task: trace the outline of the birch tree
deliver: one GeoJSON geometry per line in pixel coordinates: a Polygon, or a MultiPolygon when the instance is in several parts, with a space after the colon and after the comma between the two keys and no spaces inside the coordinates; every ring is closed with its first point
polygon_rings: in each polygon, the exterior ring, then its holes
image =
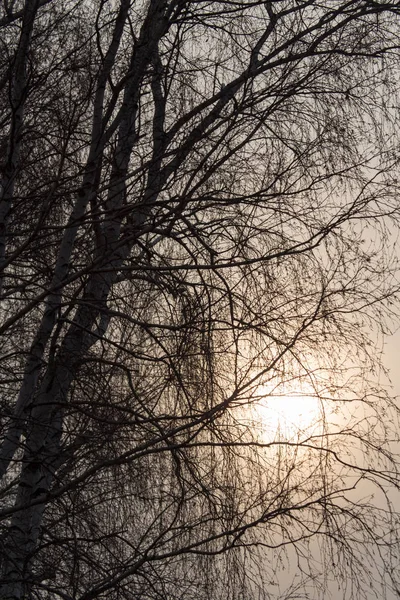
{"type": "Polygon", "coordinates": [[[1,571],[0,596],[6,600],[60,598],[67,600],[227,598],[313,597],[330,592],[330,577],[344,582],[342,597],[395,588],[398,516],[392,506],[399,470],[391,450],[396,407],[378,383],[373,337],[396,314],[397,266],[391,243],[397,224],[397,105],[398,3],[363,0],[212,2],[177,0],[132,1],[28,0],[4,3],[1,30],[2,174],[0,216],[1,312],[1,571]],[[299,404],[314,396],[318,410],[306,426],[284,432],[280,423],[260,416],[277,397],[295,396],[299,404]],[[283,588],[279,571],[287,562],[298,567],[283,588]]]}

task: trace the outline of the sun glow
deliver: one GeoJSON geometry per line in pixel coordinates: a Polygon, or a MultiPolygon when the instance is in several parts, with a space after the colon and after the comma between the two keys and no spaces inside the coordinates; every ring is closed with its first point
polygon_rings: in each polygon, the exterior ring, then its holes
{"type": "Polygon", "coordinates": [[[287,390],[283,393],[273,394],[263,385],[257,391],[257,401],[253,407],[253,417],[256,425],[264,439],[292,439],[300,436],[316,434],[321,430],[323,419],[323,409],[319,398],[311,394],[311,390],[287,390]]]}

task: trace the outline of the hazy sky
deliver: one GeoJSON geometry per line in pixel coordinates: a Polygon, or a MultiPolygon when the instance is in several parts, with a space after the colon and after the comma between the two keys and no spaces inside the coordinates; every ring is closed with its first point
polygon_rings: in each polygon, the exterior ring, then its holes
{"type": "MultiPolygon", "coordinates": [[[[392,393],[400,398],[400,366],[399,362],[400,346],[400,328],[396,333],[386,338],[384,346],[384,356],[383,358],[384,366],[390,370],[390,378],[393,386],[392,393]]],[[[398,600],[399,596],[387,590],[387,600],[398,600]]],[[[339,593],[335,593],[333,596],[333,600],[343,600],[343,595],[339,593]]],[[[370,599],[377,599],[376,593],[371,593],[370,599]]],[[[383,379],[381,383],[385,383],[383,379]]],[[[400,454],[400,447],[399,452],[400,454]]]]}

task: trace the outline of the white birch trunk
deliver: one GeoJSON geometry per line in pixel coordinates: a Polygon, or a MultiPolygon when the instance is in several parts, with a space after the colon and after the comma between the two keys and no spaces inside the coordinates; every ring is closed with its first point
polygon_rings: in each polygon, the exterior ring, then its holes
{"type": "Polygon", "coordinates": [[[91,146],[81,188],[78,193],[74,208],[69,218],[60,247],[58,257],[50,287],[52,291],[46,299],[46,306],[42,320],[30,350],[25,368],[24,377],[14,411],[13,420],[7,432],[2,446],[0,450],[0,479],[4,476],[12,458],[18,447],[26,417],[25,412],[35,392],[42,363],[42,358],[57,321],[62,295],[62,285],[69,272],[70,260],[77,234],[92,194],[94,193],[95,172],[104,144],[102,129],[102,121],[104,102],[104,94],[107,78],[112,68],[121,39],[130,4],[129,0],[124,0],[121,4],[120,12],[116,20],[114,34],[99,77],[94,109],[91,140],[91,146]]]}
{"type": "MultiPolygon", "coordinates": [[[[89,281],[74,320],[62,343],[52,369],[48,369],[39,391],[35,394],[42,357],[55,325],[61,300],[62,283],[67,274],[76,235],[92,191],[91,184],[94,179],[93,169],[89,167],[61,246],[52,284],[54,291],[49,295],[45,313],[36,338],[32,346],[14,416],[14,422],[6,437],[0,457],[0,473],[4,474],[18,445],[22,429],[26,419],[24,413],[28,403],[32,409],[16,503],[21,509],[14,513],[6,542],[7,556],[2,569],[2,578],[4,582],[0,587],[0,597],[6,600],[21,600],[29,587],[30,572],[29,565],[38,540],[45,503],[34,504],[35,499],[47,493],[51,488],[55,472],[61,461],[60,454],[63,417],[60,406],[67,401],[68,392],[82,358],[90,347],[106,330],[107,322],[104,318],[108,294],[118,275],[118,269],[129,254],[136,238],[129,238],[125,244],[121,244],[120,236],[123,217],[119,210],[123,204],[126,187],[126,179],[131,153],[136,140],[135,121],[140,83],[148,63],[151,59],[160,38],[166,30],[167,22],[162,16],[163,3],[156,1],[151,4],[141,32],[141,42],[132,60],[133,74],[131,83],[126,89],[124,107],[119,129],[119,141],[111,174],[106,214],[109,215],[103,224],[101,245],[97,250],[98,267],[106,267],[106,273],[94,273],[89,281]]],[[[147,216],[141,207],[134,218],[136,231],[140,228],[147,216]]],[[[99,114],[103,107],[101,97],[93,127],[100,125],[99,114]]],[[[93,153],[98,152],[100,145],[91,143],[93,153]]],[[[91,166],[96,162],[92,154],[87,163],[91,166]]],[[[153,200],[154,189],[145,196],[153,200]]]]}

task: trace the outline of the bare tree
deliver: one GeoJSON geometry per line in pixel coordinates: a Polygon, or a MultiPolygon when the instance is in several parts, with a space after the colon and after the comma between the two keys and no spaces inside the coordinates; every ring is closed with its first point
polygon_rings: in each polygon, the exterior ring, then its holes
{"type": "Polygon", "coordinates": [[[2,144],[4,151],[0,205],[2,436],[0,470],[2,479],[1,598],[125,599],[308,597],[329,591],[329,576],[345,581],[344,597],[396,583],[397,516],[391,504],[399,476],[390,443],[395,408],[374,378],[375,353],[370,332],[386,328],[387,318],[395,312],[397,265],[389,245],[398,214],[396,194],[397,140],[395,123],[397,83],[398,3],[363,0],[240,2],[133,1],[30,0],[3,4],[1,68],[2,144]],[[260,421],[260,411],[279,395],[314,396],[319,402],[313,422],[294,432],[260,421]],[[286,590],[279,589],[279,567],[296,560],[297,570],[286,590]]]}

